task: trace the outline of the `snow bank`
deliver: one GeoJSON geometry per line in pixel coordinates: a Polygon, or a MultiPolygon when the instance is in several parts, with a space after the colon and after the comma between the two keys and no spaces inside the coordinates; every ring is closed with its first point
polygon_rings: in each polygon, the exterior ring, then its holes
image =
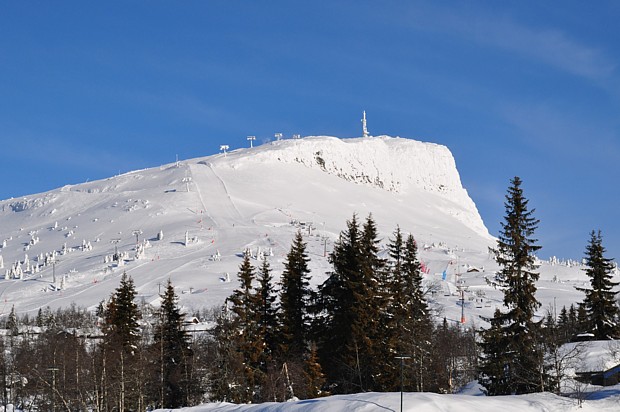
{"type": "MultiPolygon", "coordinates": [[[[405,393],[403,397],[403,412],[513,412],[563,412],[574,411],[591,412],[618,411],[620,404],[620,390],[617,386],[614,392],[610,392],[610,396],[604,399],[593,401],[587,401],[580,407],[575,399],[562,397],[547,393],[513,396],[482,397],[478,396],[454,395],[446,395],[427,393],[405,393]]],[[[208,412],[212,411],[231,412],[347,412],[355,411],[362,412],[391,412],[400,411],[400,393],[364,393],[362,394],[342,395],[316,399],[282,403],[267,403],[255,405],[237,405],[225,403],[217,403],[207,404],[191,408],[183,408],[187,412],[208,412]]]]}

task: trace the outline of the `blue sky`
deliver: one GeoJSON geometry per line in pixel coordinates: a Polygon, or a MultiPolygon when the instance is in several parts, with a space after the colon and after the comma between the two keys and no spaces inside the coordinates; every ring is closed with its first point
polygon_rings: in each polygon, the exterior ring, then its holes
{"type": "Polygon", "coordinates": [[[221,1],[4,2],[0,11],[0,199],[16,197],[174,161],[217,153],[221,143],[234,148],[247,146],[246,136],[255,135],[260,143],[273,138],[274,133],[347,137],[360,136],[360,112],[367,110],[370,133],[407,137],[447,145],[453,153],[463,182],[492,233],[496,235],[504,213],[504,196],[511,176],[521,176],[525,193],[541,222],[537,235],[543,248],[538,255],[581,258],[591,230],[601,229],[609,257],[620,258],[619,196],[617,182],[620,160],[620,2],[540,1],[437,2],[433,1],[221,1]]]}

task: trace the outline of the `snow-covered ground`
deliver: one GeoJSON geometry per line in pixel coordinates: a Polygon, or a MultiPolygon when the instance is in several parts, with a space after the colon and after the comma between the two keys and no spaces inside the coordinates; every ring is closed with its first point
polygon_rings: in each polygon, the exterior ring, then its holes
{"type": "MultiPolygon", "coordinates": [[[[620,386],[608,388],[592,395],[580,405],[576,399],[562,397],[547,393],[513,396],[498,396],[494,397],[472,396],[467,394],[453,395],[426,393],[403,393],[403,412],[565,412],[574,411],[591,412],[620,411],[620,386]]],[[[236,405],[224,403],[215,403],[181,409],[187,412],[350,412],[401,412],[401,393],[364,393],[358,394],[333,396],[324,398],[283,403],[267,403],[255,405],[236,405]]]]}
{"type": "MultiPolygon", "coordinates": [[[[434,292],[428,296],[438,315],[459,323],[463,307],[466,323],[472,327],[486,326],[484,320],[501,304],[501,293],[489,287],[485,280],[496,268],[487,248],[495,244],[461,182],[453,157],[447,147],[400,138],[381,137],[348,139],[329,137],[308,137],[303,139],[283,140],[257,147],[140,170],[102,180],[67,186],[41,194],[0,201],[0,314],[7,314],[13,305],[18,313],[35,314],[38,308],[77,305],[92,308],[114,291],[124,270],[134,279],[140,300],[157,305],[160,288],[170,276],[180,296],[180,303],[188,313],[221,303],[237,286],[236,275],[244,249],[267,255],[277,276],[296,230],[304,232],[310,256],[313,286],[323,282],[330,267],[326,255],[354,212],[361,222],[372,212],[385,245],[398,224],[403,231],[413,233],[419,245],[421,259],[428,269],[425,279],[434,292]],[[110,261],[116,250],[124,255],[122,267],[110,261]],[[460,303],[459,286],[464,290],[464,306],[460,303]],[[136,260],[137,243],[145,249],[136,260]]],[[[588,281],[579,266],[542,262],[538,297],[543,303],[540,314],[582,300],[582,294],[574,289],[588,281]]]]}

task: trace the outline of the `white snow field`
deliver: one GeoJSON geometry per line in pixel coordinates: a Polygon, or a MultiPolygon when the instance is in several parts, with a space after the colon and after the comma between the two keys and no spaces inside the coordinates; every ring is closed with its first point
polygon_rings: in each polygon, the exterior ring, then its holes
{"type": "MultiPolygon", "coordinates": [[[[316,286],[324,280],[330,267],[325,255],[355,212],[360,223],[372,212],[385,246],[398,224],[405,233],[411,232],[418,242],[421,259],[428,269],[424,279],[433,291],[427,297],[439,316],[460,323],[462,309],[468,326],[485,327],[485,320],[501,302],[501,293],[487,286],[486,280],[497,269],[487,249],[496,242],[488,232],[474,204],[462,186],[453,156],[445,146],[386,136],[346,139],[323,136],[273,142],[257,147],[140,170],[102,180],[66,186],[45,193],[0,201],[0,314],[7,314],[13,306],[18,313],[34,314],[46,305],[53,309],[72,304],[92,309],[114,291],[124,270],[134,279],[140,300],[157,305],[160,286],[171,278],[186,313],[222,303],[238,284],[236,278],[242,252],[248,248],[256,255],[267,255],[277,276],[295,231],[303,230],[311,259],[312,283],[316,286]],[[110,260],[116,250],[124,256],[120,265],[110,260]],[[464,290],[462,304],[458,287],[464,290]]],[[[582,294],[574,289],[588,281],[578,264],[559,262],[541,262],[538,299],[544,303],[539,314],[582,300],[582,294]]]]}
{"type": "MultiPolygon", "coordinates": [[[[498,396],[494,397],[424,393],[403,393],[403,412],[567,412],[571,411],[590,412],[620,411],[620,386],[615,386],[599,396],[597,400],[595,395],[592,400],[586,400],[580,405],[576,399],[562,397],[547,393],[512,396],[498,396]]],[[[347,412],[400,412],[400,393],[360,393],[362,394],[341,395],[315,399],[281,403],[267,403],[252,405],[237,405],[226,403],[214,403],[188,408],[178,409],[187,412],[347,412]]]]}

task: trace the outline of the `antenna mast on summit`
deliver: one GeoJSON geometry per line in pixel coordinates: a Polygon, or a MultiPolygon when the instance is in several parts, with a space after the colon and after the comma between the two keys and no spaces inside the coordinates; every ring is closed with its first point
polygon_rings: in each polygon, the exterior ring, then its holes
{"type": "Polygon", "coordinates": [[[368,137],[370,136],[368,131],[367,128],[366,112],[364,110],[363,112],[363,117],[361,121],[362,123],[362,127],[363,137],[368,137]]]}

